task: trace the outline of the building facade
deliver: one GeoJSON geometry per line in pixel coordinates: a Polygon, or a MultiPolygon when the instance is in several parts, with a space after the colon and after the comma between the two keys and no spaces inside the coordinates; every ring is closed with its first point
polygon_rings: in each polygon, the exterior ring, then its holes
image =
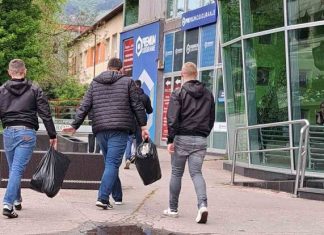
{"type": "Polygon", "coordinates": [[[126,0],[124,14],[124,30],[121,34],[120,46],[121,50],[120,56],[123,60],[125,70],[135,79],[139,79],[143,82],[145,92],[150,95],[155,113],[149,117],[149,125],[151,134],[158,145],[166,145],[167,130],[166,113],[171,92],[175,89],[180,87],[182,83],[180,72],[183,63],[190,61],[196,63],[199,70],[199,77],[214,94],[216,101],[216,121],[214,129],[208,140],[209,151],[222,153],[226,153],[226,125],[223,80],[218,32],[219,26],[217,22],[217,6],[214,1],[202,0],[169,1],[147,0],[138,1],[126,0]]]}
{"type": "Polygon", "coordinates": [[[123,28],[123,4],[120,4],[101,19],[71,42],[69,50],[69,55],[70,75],[75,76],[82,83],[90,83],[94,77],[107,69],[107,63],[110,57],[119,57],[119,49],[120,33],[123,28]]]}
{"type": "MultiPolygon", "coordinates": [[[[273,123],[291,120],[306,119],[310,121],[310,144],[307,165],[307,175],[323,176],[324,150],[322,128],[323,121],[317,122],[321,104],[324,100],[324,0],[223,0],[219,2],[222,37],[221,44],[223,58],[226,111],[228,134],[229,157],[233,157],[234,147],[234,130],[238,127],[244,127],[258,124],[273,123]]],[[[299,129],[292,126],[277,128],[271,128],[267,130],[243,132],[239,134],[238,149],[252,151],[263,149],[279,147],[294,147],[299,139],[299,129]]],[[[297,151],[282,151],[266,155],[256,152],[239,156],[239,161],[246,167],[257,168],[286,173],[294,173],[297,165],[297,151]]]]}

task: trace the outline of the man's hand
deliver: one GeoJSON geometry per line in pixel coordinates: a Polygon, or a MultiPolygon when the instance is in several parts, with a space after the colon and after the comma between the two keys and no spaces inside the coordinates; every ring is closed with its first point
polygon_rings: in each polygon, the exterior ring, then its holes
{"type": "Polygon", "coordinates": [[[167,145],[167,149],[170,154],[174,153],[174,143],[171,143],[167,145]]]}
{"type": "Polygon", "coordinates": [[[69,135],[74,135],[76,131],[76,129],[72,127],[65,127],[67,128],[63,128],[62,131],[64,133],[71,134],[69,135]]]}
{"type": "Polygon", "coordinates": [[[50,139],[50,146],[53,146],[54,149],[57,150],[57,138],[53,139],[50,139]]]}
{"type": "Polygon", "coordinates": [[[143,126],[141,127],[142,133],[142,139],[145,140],[150,138],[149,133],[146,127],[147,126],[143,126]]]}

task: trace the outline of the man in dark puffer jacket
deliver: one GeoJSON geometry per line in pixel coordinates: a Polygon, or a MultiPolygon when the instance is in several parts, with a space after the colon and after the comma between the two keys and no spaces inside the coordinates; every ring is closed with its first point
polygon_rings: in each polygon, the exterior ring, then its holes
{"type": "Polygon", "coordinates": [[[125,76],[120,73],[122,66],[121,60],[117,58],[111,58],[108,63],[108,71],[103,72],[92,81],[80,107],[77,112],[75,119],[70,128],[63,129],[64,132],[71,132],[73,135],[80,126],[91,109],[93,110],[92,128],[104,156],[105,167],[102,178],[98,194],[97,206],[106,209],[111,209],[112,207],[109,202],[109,196],[113,191],[115,195],[119,194],[119,199],[115,201],[115,204],[120,204],[122,199],[122,188],[118,173],[119,168],[122,162],[122,158],[126,147],[128,135],[132,131],[134,116],[141,127],[143,138],[149,138],[149,133],[146,127],[147,119],[144,107],[139,97],[134,81],[130,78],[125,76]]]}

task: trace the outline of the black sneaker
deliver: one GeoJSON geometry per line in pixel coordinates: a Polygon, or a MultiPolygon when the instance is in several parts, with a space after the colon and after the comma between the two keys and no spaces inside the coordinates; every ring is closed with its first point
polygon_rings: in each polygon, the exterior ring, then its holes
{"type": "Polygon", "coordinates": [[[22,208],[22,207],[21,203],[14,203],[14,206],[15,210],[21,210],[22,208]]]}
{"type": "Polygon", "coordinates": [[[18,216],[18,215],[12,208],[11,210],[6,208],[3,208],[3,215],[8,217],[9,218],[17,218],[18,216]]]}
{"type": "Polygon", "coordinates": [[[96,203],[96,206],[104,209],[108,209],[109,211],[109,209],[113,209],[113,206],[108,202],[110,201],[101,200],[103,199],[98,199],[96,203]]]}

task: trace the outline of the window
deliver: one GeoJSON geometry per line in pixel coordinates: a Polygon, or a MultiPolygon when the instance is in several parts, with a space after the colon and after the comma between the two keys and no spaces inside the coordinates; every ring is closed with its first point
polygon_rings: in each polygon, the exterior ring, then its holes
{"type": "Polygon", "coordinates": [[[322,0],[297,0],[299,1],[293,0],[288,0],[288,24],[297,24],[306,23],[324,20],[324,1],[322,0]]]}
{"type": "Polygon", "coordinates": [[[203,0],[203,4],[204,6],[207,5],[214,3],[215,3],[215,0],[203,0]]]}
{"type": "Polygon", "coordinates": [[[174,0],[167,0],[167,18],[171,18],[174,17],[174,0]]]}
{"type": "Polygon", "coordinates": [[[240,26],[240,13],[239,0],[222,0],[224,1],[219,1],[221,9],[222,15],[221,14],[222,19],[222,23],[223,41],[226,42],[236,38],[240,36],[241,27],[240,26]]]}
{"type": "Polygon", "coordinates": [[[198,0],[187,0],[187,11],[189,11],[199,8],[201,5],[200,1],[198,0]]]}
{"type": "Polygon", "coordinates": [[[182,67],[183,61],[183,50],[184,44],[183,46],[184,39],[184,35],[183,31],[179,31],[175,33],[174,51],[173,70],[174,71],[180,71],[182,67]]]}
{"type": "Polygon", "coordinates": [[[116,57],[118,56],[117,53],[117,33],[113,35],[112,38],[112,42],[111,55],[112,57],[116,57]]]}
{"type": "Polygon", "coordinates": [[[198,54],[198,50],[199,46],[198,42],[199,36],[199,29],[192,29],[194,30],[190,30],[186,31],[186,35],[185,52],[185,62],[192,62],[196,64],[197,64],[198,54]]]}
{"type": "Polygon", "coordinates": [[[185,12],[185,0],[177,0],[176,9],[176,17],[180,17],[182,14],[183,13],[185,12]]]}
{"type": "Polygon", "coordinates": [[[105,56],[105,60],[108,61],[110,57],[110,37],[106,39],[106,49],[105,56]]]}
{"type": "Polygon", "coordinates": [[[139,0],[126,0],[125,3],[125,18],[124,23],[125,21],[125,26],[128,26],[134,24],[138,22],[139,2],[139,0]]]}

